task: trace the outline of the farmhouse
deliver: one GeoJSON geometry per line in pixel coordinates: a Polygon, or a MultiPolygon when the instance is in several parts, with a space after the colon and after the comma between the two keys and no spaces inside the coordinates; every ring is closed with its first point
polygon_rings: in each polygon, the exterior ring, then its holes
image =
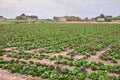
{"type": "Polygon", "coordinates": [[[105,18],[97,18],[97,22],[105,22],[105,18]]]}
{"type": "Polygon", "coordinates": [[[38,17],[34,15],[30,16],[24,14],[20,14],[22,15],[16,17],[16,20],[38,20],[38,17]]]}
{"type": "Polygon", "coordinates": [[[62,17],[59,17],[59,21],[63,21],[63,22],[67,21],[66,18],[62,17]]]}
{"type": "Polygon", "coordinates": [[[78,17],[74,16],[64,16],[62,17],[54,17],[53,19],[56,21],[64,21],[62,22],[71,21],[78,21],[82,20],[78,17]]]}
{"type": "Polygon", "coordinates": [[[68,20],[66,18],[62,17],[54,17],[53,19],[56,21],[61,21],[66,22],[68,20]]]}
{"type": "Polygon", "coordinates": [[[2,16],[0,16],[0,20],[5,20],[7,19],[2,16]]]}

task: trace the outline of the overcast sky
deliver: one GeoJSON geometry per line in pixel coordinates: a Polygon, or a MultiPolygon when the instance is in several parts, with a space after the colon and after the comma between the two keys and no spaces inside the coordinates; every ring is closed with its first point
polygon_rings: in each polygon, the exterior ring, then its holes
{"type": "Polygon", "coordinates": [[[28,15],[36,15],[40,18],[52,18],[54,16],[63,16],[67,15],[72,16],[70,15],[76,16],[83,17],[81,18],[90,17],[88,18],[94,17],[102,13],[107,15],[111,15],[116,16],[120,15],[120,0],[0,0],[0,16],[3,16],[9,18],[14,18],[16,16],[22,14],[20,13],[24,13],[28,15]]]}

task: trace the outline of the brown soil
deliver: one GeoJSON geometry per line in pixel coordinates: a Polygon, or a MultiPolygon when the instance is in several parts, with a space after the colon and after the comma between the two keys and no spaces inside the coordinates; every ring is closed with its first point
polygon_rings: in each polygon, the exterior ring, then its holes
{"type": "Polygon", "coordinates": [[[39,51],[41,49],[30,49],[32,50],[28,50],[25,52],[34,53],[36,52],[34,51],[39,51]]]}
{"type": "MultiPolygon", "coordinates": [[[[99,51],[96,53],[97,54],[88,58],[87,59],[87,60],[95,62],[101,62],[105,64],[110,64],[115,65],[117,63],[113,63],[110,61],[105,61],[100,59],[100,55],[104,53],[111,48],[107,48],[105,49],[101,50],[103,51],[99,51]]],[[[120,62],[119,60],[117,64],[120,64],[120,62]]]]}
{"type": "Polygon", "coordinates": [[[8,61],[12,59],[6,56],[8,55],[3,55],[2,58],[8,61]]]}
{"type": "Polygon", "coordinates": [[[69,50],[63,51],[59,53],[51,53],[50,56],[58,56],[59,55],[68,56],[69,54],[70,53],[74,51],[74,49],[69,50]]]}
{"type": "Polygon", "coordinates": [[[21,75],[16,73],[11,73],[7,70],[4,70],[0,69],[0,80],[26,80],[26,76],[25,75],[21,75]]]}
{"type": "Polygon", "coordinates": [[[119,76],[119,74],[112,73],[108,73],[109,76],[119,76]]]}
{"type": "Polygon", "coordinates": [[[6,51],[9,51],[14,50],[18,47],[8,47],[10,48],[5,48],[6,51]]]}
{"type": "MultiPolygon", "coordinates": [[[[33,61],[35,63],[36,62],[40,62],[40,63],[54,66],[59,66],[56,64],[54,63],[57,61],[52,61],[47,59],[43,59],[41,60],[32,58],[28,60],[26,60],[22,58],[21,60],[20,58],[19,60],[28,62],[29,64],[29,61],[33,61]]],[[[16,58],[7,57],[7,55],[3,55],[2,57],[3,59],[8,61],[12,59],[17,60],[19,59],[16,58]]],[[[66,68],[74,69],[75,67],[74,66],[64,65],[59,65],[60,66],[62,67],[60,68],[68,67],[66,68]]]]}
{"type": "Polygon", "coordinates": [[[72,58],[75,60],[75,61],[83,58],[83,55],[77,55],[72,58]]]}
{"type": "Polygon", "coordinates": [[[42,59],[44,60],[38,61],[45,64],[52,65],[56,66],[55,61],[51,61],[47,59],[42,59]]]}
{"type": "MultiPolygon", "coordinates": [[[[101,50],[96,52],[96,55],[90,56],[92,57],[87,58],[87,60],[95,62],[103,62],[105,64],[110,64],[114,65],[116,63],[112,63],[111,61],[105,61],[100,59],[100,55],[103,54],[108,50],[110,50],[110,47],[115,45],[118,44],[116,43],[120,41],[119,39],[115,42],[114,42],[101,50]]],[[[120,60],[119,59],[117,64],[120,64],[120,60]]]]}

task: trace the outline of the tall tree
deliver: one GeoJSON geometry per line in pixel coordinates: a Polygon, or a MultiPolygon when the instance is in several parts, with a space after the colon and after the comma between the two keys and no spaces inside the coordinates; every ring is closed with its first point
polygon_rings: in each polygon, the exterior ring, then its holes
{"type": "Polygon", "coordinates": [[[104,14],[100,14],[100,18],[105,18],[104,14]]]}

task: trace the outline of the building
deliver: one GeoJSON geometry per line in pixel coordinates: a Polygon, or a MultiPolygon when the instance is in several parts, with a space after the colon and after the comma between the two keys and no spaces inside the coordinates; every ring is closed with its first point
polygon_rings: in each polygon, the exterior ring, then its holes
{"type": "Polygon", "coordinates": [[[63,17],[59,17],[59,21],[67,22],[65,21],[67,21],[66,18],[63,17]]]}
{"type": "Polygon", "coordinates": [[[30,17],[28,18],[26,19],[28,20],[38,20],[38,17],[30,17]]]}
{"type": "Polygon", "coordinates": [[[16,17],[16,20],[38,20],[38,17],[34,15],[30,16],[24,14],[20,14],[22,15],[16,17]]]}
{"type": "Polygon", "coordinates": [[[97,22],[105,22],[105,18],[97,18],[97,22]]]}
{"type": "Polygon", "coordinates": [[[2,16],[0,16],[0,20],[8,20],[2,16]]]}
{"type": "Polygon", "coordinates": [[[71,21],[81,21],[81,18],[74,16],[66,16],[62,17],[54,17],[53,19],[56,21],[64,21],[62,22],[71,21]]]}
{"type": "Polygon", "coordinates": [[[53,19],[56,21],[61,21],[66,22],[68,20],[66,18],[62,17],[54,17],[53,19]]]}

